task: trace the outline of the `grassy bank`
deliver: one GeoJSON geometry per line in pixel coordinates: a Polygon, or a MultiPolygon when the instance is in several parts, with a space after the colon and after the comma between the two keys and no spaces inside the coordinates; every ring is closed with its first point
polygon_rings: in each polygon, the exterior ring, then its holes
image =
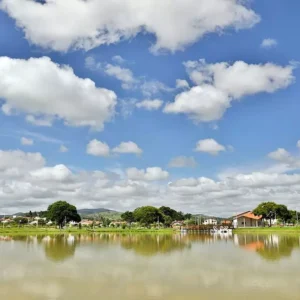
{"type": "Polygon", "coordinates": [[[300,235],[300,226],[296,226],[298,227],[268,227],[242,228],[234,229],[233,232],[236,233],[284,233],[299,233],[300,235]]]}
{"type": "Polygon", "coordinates": [[[53,228],[30,228],[32,227],[25,228],[21,228],[13,227],[11,228],[0,228],[0,235],[34,235],[41,234],[45,235],[58,234],[70,233],[75,234],[100,233],[158,233],[169,234],[174,232],[174,230],[170,228],[156,229],[133,229],[111,228],[102,228],[90,229],[84,228],[80,229],[76,228],[59,229],[53,228]]]}

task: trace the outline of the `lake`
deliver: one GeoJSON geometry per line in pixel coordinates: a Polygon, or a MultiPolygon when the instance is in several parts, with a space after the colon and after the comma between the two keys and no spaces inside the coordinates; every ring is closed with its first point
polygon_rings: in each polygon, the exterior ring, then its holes
{"type": "Polygon", "coordinates": [[[218,299],[227,300],[260,298],[265,300],[288,299],[300,299],[300,237],[292,235],[250,235],[246,234],[232,235],[167,234],[107,234],[99,234],[44,236],[20,236],[8,237],[0,236],[0,299],[120,299],[124,300],[161,299],[167,300],[188,299],[218,299]]]}

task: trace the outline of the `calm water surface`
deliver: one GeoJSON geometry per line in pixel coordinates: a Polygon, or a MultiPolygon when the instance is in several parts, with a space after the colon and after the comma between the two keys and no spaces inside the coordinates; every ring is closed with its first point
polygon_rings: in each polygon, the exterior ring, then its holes
{"type": "Polygon", "coordinates": [[[0,299],[120,299],[124,300],[161,299],[167,300],[186,299],[217,299],[228,300],[257,298],[266,300],[289,299],[300,299],[300,236],[268,235],[270,236],[248,235],[219,236],[190,234],[158,235],[137,234],[133,235],[111,234],[93,234],[91,235],[64,235],[54,236],[0,237],[0,299]]]}

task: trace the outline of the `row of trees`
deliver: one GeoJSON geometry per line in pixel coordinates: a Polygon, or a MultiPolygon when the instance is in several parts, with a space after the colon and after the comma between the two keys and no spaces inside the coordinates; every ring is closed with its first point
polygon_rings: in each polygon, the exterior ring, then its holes
{"type": "Polygon", "coordinates": [[[138,222],[142,224],[147,226],[154,223],[162,223],[166,226],[170,226],[173,221],[179,221],[191,219],[192,215],[190,214],[185,214],[179,211],[179,212],[169,207],[163,206],[158,208],[151,206],[143,206],[138,208],[133,211],[127,211],[121,215],[121,219],[129,223],[138,222]]]}
{"type": "Polygon", "coordinates": [[[269,221],[269,225],[271,226],[274,219],[279,220],[283,223],[291,223],[295,224],[298,223],[298,212],[293,210],[288,210],[287,206],[273,202],[264,202],[260,204],[253,210],[254,215],[260,216],[260,215],[265,219],[269,221]]]}

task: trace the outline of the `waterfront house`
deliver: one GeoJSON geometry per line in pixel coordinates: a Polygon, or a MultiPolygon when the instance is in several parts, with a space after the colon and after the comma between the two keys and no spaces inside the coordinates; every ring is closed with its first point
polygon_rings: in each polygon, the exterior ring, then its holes
{"type": "Polygon", "coordinates": [[[205,225],[217,225],[217,220],[215,219],[209,218],[211,219],[207,219],[202,223],[205,225]]]}
{"type": "Polygon", "coordinates": [[[251,211],[248,211],[237,215],[236,216],[233,221],[234,227],[240,228],[247,227],[257,227],[262,226],[262,216],[258,216],[254,215],[251,211]]]}
{"type": "Polygon", "coordinates": [[[180,229],[180,228],[185,226],[185,225],[184,221],[174,221],[171,223],[171,227],[174,229],[180,229]]]}

